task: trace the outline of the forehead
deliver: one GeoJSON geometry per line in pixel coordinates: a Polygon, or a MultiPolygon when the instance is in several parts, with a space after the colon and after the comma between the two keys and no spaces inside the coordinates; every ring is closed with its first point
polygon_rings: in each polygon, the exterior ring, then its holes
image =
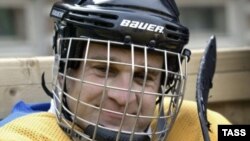
{"type": "Polygon", "coordinates": [[[133,49],[131,46],[125,46],[113,44],[111,44],[109,50],[108,47],[106,44],[92,43],[89,45],[88,58],[92,58],[104,60],[108,60],[107,59],[109,55],[109,59],[112,60],[127,63],[131,63],[133,60],[135,64],[145,64],[146,61],[148,65],[156,67],[161,67],[163,63],[163,52],[158,52],[146,49],[136,47],[135,45],[133,49]]]}

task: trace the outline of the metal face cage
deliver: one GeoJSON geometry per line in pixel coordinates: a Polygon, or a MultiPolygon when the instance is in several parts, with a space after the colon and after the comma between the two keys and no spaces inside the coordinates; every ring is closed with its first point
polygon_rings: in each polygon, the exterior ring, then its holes
{"type": "Polygon", "coordinates": [[[132,44],[126,45],[120,42],[93,39],[83,37],[79,38],[58,38],[53,71],[53,83],[52,81],[54,99],[55,111],[59,125],[73,140],[80,140],[123,141],[128,140],[132,141],[147,140],[165,140],[174,122],[182,102],[184,95],[185,85],[187,77],[186,69],[187,59],[185,56],[174,52],[132,44]]]}

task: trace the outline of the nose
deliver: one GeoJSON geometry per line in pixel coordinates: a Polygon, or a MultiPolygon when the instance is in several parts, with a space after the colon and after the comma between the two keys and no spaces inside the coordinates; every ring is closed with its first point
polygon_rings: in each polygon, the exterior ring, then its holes
{"type": "Polygon", "coordinates": [[[119,75],[108,84],[113,88],[109,88],[107,92],[108,98],[112,99],[114,101],[121,106],[125,106],[127,104],[125,103],[131,104],[131,103],[136,101],[136,96],[135,92],[132,92],[131,90],[136,88],[133,88],[133,81],[130,80],[131,78],[130,74],[121,74],[119,75]]]}

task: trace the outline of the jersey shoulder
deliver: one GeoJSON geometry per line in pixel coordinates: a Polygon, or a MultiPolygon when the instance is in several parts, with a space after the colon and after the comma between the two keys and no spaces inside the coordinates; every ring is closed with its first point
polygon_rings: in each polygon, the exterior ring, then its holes
{"type": "Polygon", "coordinates": [[[58,140],[63,141],[68,141],[70,140],[68,136],[63,132],[57,123],[57,121],[55,115],[51,113],[47,112],[38,112],[40,113],[35,113],[24,116],[16,119],[8,123],[2,127],[0,129],[0,140],[21,140],[25,141],[32,140],[41,140],[54,141],[58,140]]]}
{"type": "MultiPolygon", "coordinates": [[[[200,123],[198,115],[197,103],[193,101],[184,100],[181,107],[178,115],[171,131],[168,137],[169,140],[172,141],[176,140],[183,141],[203,141],[202,131],[200,125],[200,123]]],[[[217,137],[218,130],[217,128],[219,124],[231,124],[229,120],[227,119],[221,114],[217,112],[208,109],[207,114],[208,120],[210,124],[210,131],[209,133],[211,141],[217,141],[218,139],[218,135],[217,137]]]]}

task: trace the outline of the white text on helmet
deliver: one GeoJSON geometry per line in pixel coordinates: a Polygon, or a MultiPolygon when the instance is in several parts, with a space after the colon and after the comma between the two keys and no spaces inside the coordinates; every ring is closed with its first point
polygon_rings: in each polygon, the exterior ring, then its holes
{"type": "Polygon", "coordinates": [[[163,33],[164,27],[162,26],[157,25],[148,23],[141,22],[139,21],[135,21],[131,20],[123,19],[121,23],[120,22],[120,26],[126,27],[135,28],[143,30],[151,31],[154,32],[163,33]]]}
{"type": "Polygon", "coordinates": [[[53,9],[51,13],[51,15],[59,18],[63,18],[62,17],[64,13],[64,12],[54,9],[53,9]]]}

